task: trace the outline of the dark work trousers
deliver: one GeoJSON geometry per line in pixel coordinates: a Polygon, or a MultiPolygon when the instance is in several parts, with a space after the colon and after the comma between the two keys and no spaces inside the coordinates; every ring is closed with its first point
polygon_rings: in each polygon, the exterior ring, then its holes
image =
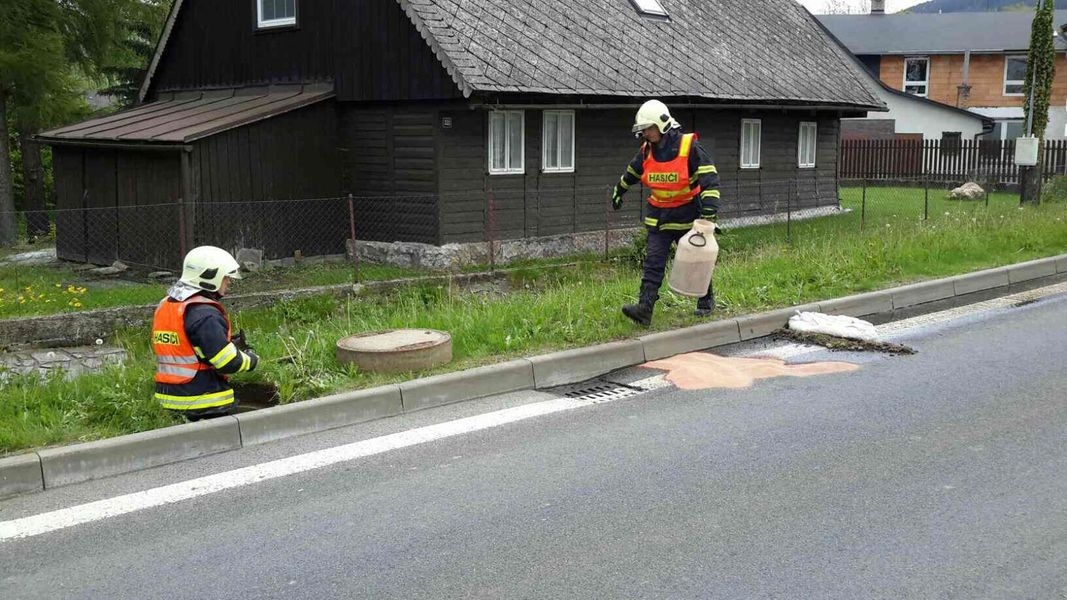
{"type": "MultiPolygon", "coordinates": [[[[663,231],[648,229],[647,248],[643,264],[643,274],[641,284],[639,300],[641,304],[654,305],[659,296],[659,290],[664,279],[666,266],[670,255],[671,245],[677,243],[689,230],[671,230],[663,231]]],[[[698,308],[712,308],[713,298],[712,287],[709,283],[709,292],[698,300],[698,308]]]]}

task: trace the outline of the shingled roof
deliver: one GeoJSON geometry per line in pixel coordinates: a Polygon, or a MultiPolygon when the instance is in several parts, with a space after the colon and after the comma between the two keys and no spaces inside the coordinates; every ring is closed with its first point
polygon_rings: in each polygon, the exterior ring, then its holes
{"type": "Polygon", "coordinates": [[[690,97],[737,103],[809,104],[883,108],[870,79],[844,50],[796,0],[661,0],[670,20],[642,17],[628,0],[397,0],[467,97],[476,92],[511,92],[638,97],[690,97]]]}
{"type": "MultiPolygon", "coordinates": [[[[884,110],[873,82],[851,55],[796,0],[660,0],[670,19],[641,17],[631,0],[392,0],[400,5],[464,95],[511,92],[626,97],[687,97],[731,104],[782,104],[884,110]]],[[[184,0],[175,0],[139,95],[143,101],[184,0]]]]}
{"type": "MultiPolygon", "coordinates": [[[[1029,46],[1034,12],[971,12],[932,14],[921,13],[905,14],[824,15],[817,17],[841,42],[855,54],[927,54],[975,52],[1026,52],[1029,46]]],[[[1067,22],[1067,10],[1056,10],[1054,14],[1054,29],[1067,22]]],[[[1058,51],[1067,47],[1062,35],[1057,34],[1055,42],[1058,51]]]]}

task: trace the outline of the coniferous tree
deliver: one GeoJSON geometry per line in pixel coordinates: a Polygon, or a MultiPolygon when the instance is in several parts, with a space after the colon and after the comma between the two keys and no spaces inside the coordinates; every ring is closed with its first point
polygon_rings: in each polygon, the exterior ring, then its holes
{"type": "MultiPolygon", "coordinates": [[[[67,120],[85,105],[81,95],[87,82],[100,78],[102,68],[116,52],[119,44],[126,36],[125,24],[130,14],[139,8],[140,0],[6,0],[0,23],[0,245],[9,246],[16,241],[16,217],[12,183],[10,132],[17,131],[25,137],[42,128],[67,120]]],[[[41,202],[42,198],[32,198],[32,202],[41,202]]],[[[30,151],[35,153],[40,151],[35,146],[30,151]]]]}

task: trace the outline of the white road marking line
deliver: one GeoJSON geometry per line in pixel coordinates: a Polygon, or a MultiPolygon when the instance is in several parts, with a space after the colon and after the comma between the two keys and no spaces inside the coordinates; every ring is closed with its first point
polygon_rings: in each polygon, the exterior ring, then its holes
{"type": "MultiPolygon", "coordinates": [[[[0,522],[0,543],[29,537],[260,482],[322,468],[327,466],[550,414],[613,401],[609,399],[586,399],[560,398],[484,414],[326,449],[165,486],[23,518],[0,522]]],[[[953,309],[916,317],[879,326],[879,333],[896,333],[911,328],[982,311],[1009,307],[1019,303],[1067,292],[1067,282],[953,309]]],[[[820,348],[795,344],[787,344],[780,347],[755,351],[746,355],[771,356],[784,359],[814,351],[820,348]]],[[[630,384],[647,390],[656,389],[672,385],[661,374],[630,384]]]]}
{"type": "Polygon", "coordinates": [[[603,403],[608,400],[584,400],[569,398],[559,398],[474,416],[317,451],[116,497],[0,523],[0,543],[10,540],[25,538],[150,508],[164,505],[247,485],[300,473],[344,462],[542,416],[603,403]]]}

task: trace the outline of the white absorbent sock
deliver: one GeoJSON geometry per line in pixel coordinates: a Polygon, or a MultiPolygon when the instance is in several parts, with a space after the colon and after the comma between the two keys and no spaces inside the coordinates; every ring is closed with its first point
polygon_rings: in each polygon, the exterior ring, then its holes
{"type": "Polygon", "coordinates": [[[813,312],[799,312],[789,319],[788,327],[793,330],[801,332],[825,334],[845,338],[874,342],[879,341],[876,328],[872,323],[852,317],[841,315],[830,315],[813,312]]]}

